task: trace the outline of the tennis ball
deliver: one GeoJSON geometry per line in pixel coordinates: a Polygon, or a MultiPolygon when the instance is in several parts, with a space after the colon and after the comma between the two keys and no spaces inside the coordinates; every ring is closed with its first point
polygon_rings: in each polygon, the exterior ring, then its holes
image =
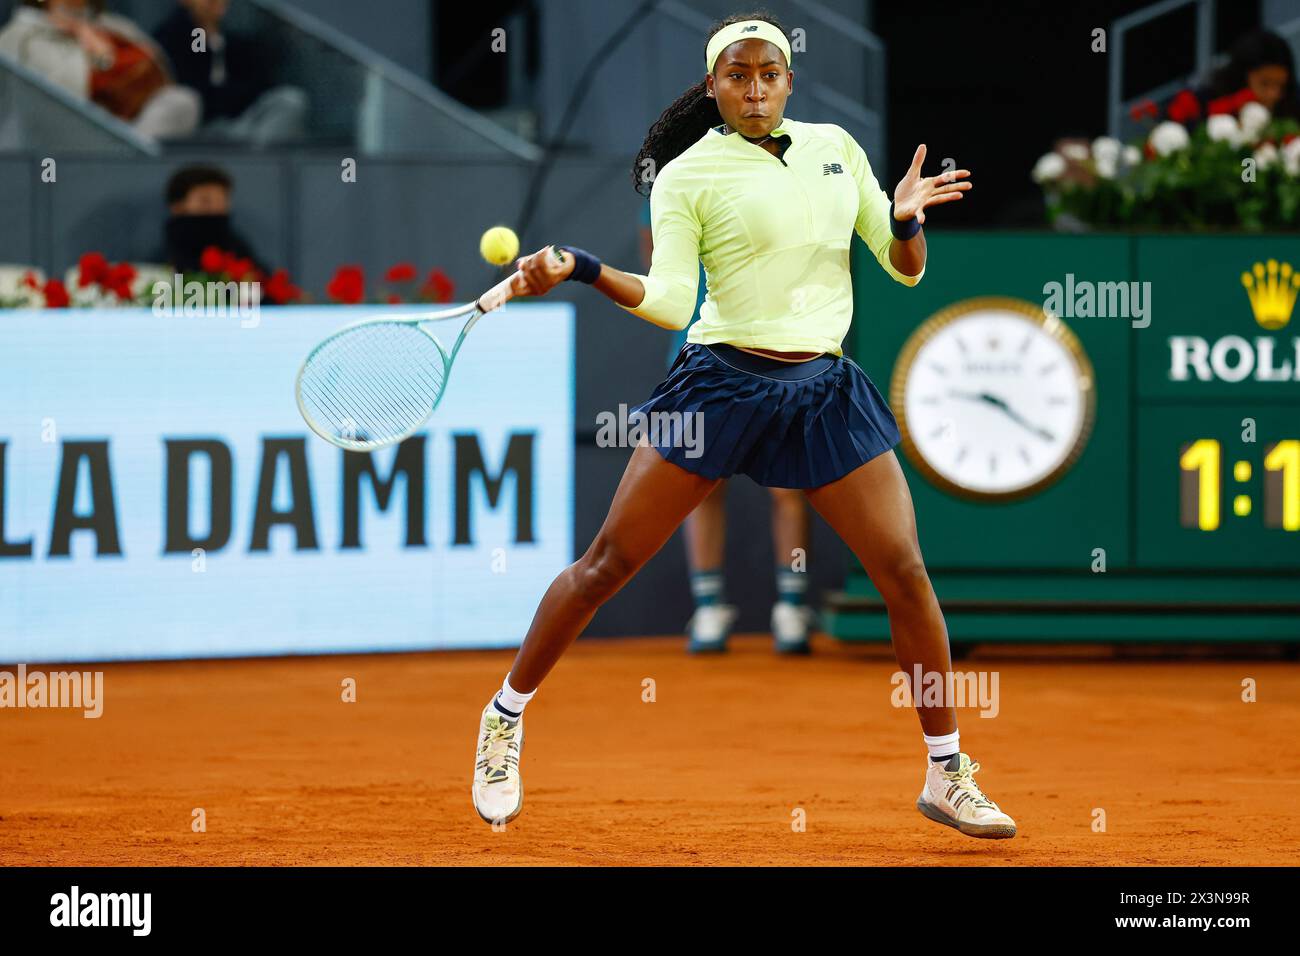
{"type": "Polygon", "coordinates": [[[519,250],[519,241],[517,235],[509,228],[505,226],[496,226],[487,230],[482,236],[480,242],[480,252],[484,259],[491,264],[500,266],[508,263],[515,259],[519,250]]]}

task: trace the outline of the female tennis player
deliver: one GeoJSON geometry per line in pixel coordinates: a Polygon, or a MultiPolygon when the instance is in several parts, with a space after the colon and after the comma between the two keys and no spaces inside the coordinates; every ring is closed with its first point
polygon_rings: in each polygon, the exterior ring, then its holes
{"type": "MultiPolygon", "coordinates": [[[[716,25],[706,43],[706,77],[669,107],[651,128],[632,171],[639,190],[651,176],[653,257],[648,276],[625,273],[570,245],[559,262],[550,246],[518,261],[530,295],[543,295],[563,279],[589,283],[625,310],[667,329],[683,328],[696,305],[699,261],[706,269],[708,296],[685,346],[664,380],[638,410],[696,415],[703,428],[703,454],[664,434],[635,448],[602,527],[586,553],[557,577],[545,594],[502,688],[482,712],[472,793],[476,810],[487,822],[507,823],[522,809],[521,754],[524,710],[542,681],[595,614],[667,541],[684,518],[724,479],[741,472],[764,486],[798,488],[850,547],[886,601],[894,649],[903,673],[948,674],[951,664],[945,623],[921,557],[910,493],[892,448],[901,438],[894,418],[876,387],[841,348],[853,310],[849,249],[855,230],[890,277],[910,287],[921,280],[927,258],[922,226],[931,207],[959,200],[971,186],[967,169],[923,178],[924,144],[890,198],[881,190],[861,147],[841,127],[788,120],[783,114],[793,87],[790,43],[779,22],[764,13],[731,17],[716,25]]],[[[978,838],[1014,837],[1015,822],[982,793],[972,776],[980,767],[961,751],[954,707],[922,706],[916,703],[929,758],[917,807],[926,817],[978,838]]]]}

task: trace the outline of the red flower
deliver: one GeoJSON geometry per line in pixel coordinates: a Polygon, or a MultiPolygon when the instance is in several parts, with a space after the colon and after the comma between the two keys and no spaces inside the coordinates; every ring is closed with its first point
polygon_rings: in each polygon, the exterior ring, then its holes
{"type": "Polygon", "coordinates": [[[1145,99],[1135,104],[1130,111],[1130,117],[1136,122],[1140,121],[1144,117],[1156,118],[1158,115],[1158,109],[1155,103],[1149,99],[1145,99]]]}
{"type": "Polygon", "coordinates": [[[385,275],[385,281],[392,283],[401,283],[410,281],[416,278],[417,274],[417,270],[413,264],[406,262],[395,264],[385,275]]]}
{"type": "Polygon", "coordinates": [[[45,283],[43,291],[47,308],[64,308],[70,304],[70,297],[65,285],[60,280],[52,278],[45,283]]]}
{"type": "Polygon", "coordinates": [[[203,251],[200,258],[200,267],[203,272],[215,275],[222,273],[226,258],[226,254],[216,246],[208,246],[203,251]]]}
{"type": "Polygon", "coordinates": [[[1294,140],[1300,137],[1300,134],[1294,133],[1290,133],[1283,136],[1282,145],[1285,146],[1289,144],[1294,140]]]}
{"type": "Polygon", "coordinates": [[[446,274],[439,268],[435,267],[429,274],[421,288],[421,293],[439,303],[448,303],[452,301],[454,293],[454,284],[446,274]]]}
{"type": "Polygon", "coordinates": [[[242,281],[249,276],[250,272],[255,271],[253,266],[250,260],[238,258],[231,256],[225,264],[225,272],[229,275],[231,279],[237,282],[242,281]]]}
{"type": "Polygon", "coordinates": [[[364,272],[359,266],[341,266],[327,285],[326,292],[329,297],[343,304],[359,304],[364,298],[364,272]]]}
{"type": "Polygon", "coordinates": [[[264,284],[263,288],[266,296],[271,302],[281,305],[289,303],[301,298],[302,292],[300,288],[292,284],[289,280],[287,270],[280,269],[275,271],[264,284]]]}
{"type": "Polygon", "coordinates": [[[1219,98],[1210,102],[1207,108],[1207,115],[1236,114],[1247,103],[1255,100],[1254,93],[1247,87],[1233,94],[1219,98]]]}
{"type": "Polygon", "coordinates": [[[1200,104],[1195,94],[1188,90],[1184,90],[1177,95],[1170,104],[1168,110],[1168,115],[1171,120],[1185,124],[1200,117],[1200,104]]]}
{"type": "Polygon", "coordinates": [[[35,273],[29,270],[22,277],[21,284],[27,287],[38,291],[41,287],[36,277],[35,273]]]}
{"type": "Polygon", "coordinates": [[[108,272],[109,266],[107,261],[103,254],[96,252],[91,252],[80,257],[78,269],[78,287],[83,288],[93,283],[101,282],[108,272]]]}
{"type": "Polygon", "coordinates": [[[100,280],[100,284],[106,289],[117,295],[119,299],[126,300],[131,299],[133,295],[131,285],[137,274],[135,268],[130,264],[125,262],[111,266],[105,276],[100,280]]]}
{"type": "Polygon", "coordinates": [[[109,285],[130,284],[137,276],[137,271],[130,263],[124,262],[112,266],[109,270],[104,282],[109,285]]]}

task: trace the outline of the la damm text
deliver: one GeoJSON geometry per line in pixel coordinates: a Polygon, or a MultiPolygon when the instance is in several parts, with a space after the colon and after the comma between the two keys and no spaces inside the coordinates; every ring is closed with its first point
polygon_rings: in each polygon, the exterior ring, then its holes
{"type": "MultiPolygon", "coordinates": [[[[231,447],[219,438],[164,438],[164,553],[189,555],[196,549],[217,553],[231,541],[234,518],[233,458],[231,447]],[[196,534],[191,525],[191,461],[197,457],[206,457],[209,473],[206,530],[196,534]]],[[[64,440],[53,503],[47,557],[69,557],[73,532],[92,532],[98,556],[123,554],[108,440],[64,440]],[[77,510],[76,502],[90,502],[89,509],[77,510]]],[[[535,539],[533,507],[535,432],[511,432],[498,470],[489,470],[477,433],[451,435],[453,510],[452,545],[473,545],[471,486],[479,482],[490,508],[514,504],[514,543],[532,543],[535,539]],[[501,501],[507,477],[513,477],[514,502],[501,501]]],[[[361,501],[365,485],[379,510],[386,512],[397,497],[398,480],[403,479],[405,511],[404,547],[428,547],[426,525],[426,436],[415,436],[400,444],[386,473],[380,473],[372,455],[341,451],[340,549],[362,548],[361,501]]],[[[270,530],[280,524],[292,528],[298,552],[320,549],[312,497],[305,437],[262,437],[248,551],[269,551],[270,530]],[[289,504],[276,488],[277,474],[287,474],[289,504]]],[[[6,489],[11,488],[5,460],[7,443],[0,441],[0,559],[34,559],[33,529],[6,528],[6,489]]]]}

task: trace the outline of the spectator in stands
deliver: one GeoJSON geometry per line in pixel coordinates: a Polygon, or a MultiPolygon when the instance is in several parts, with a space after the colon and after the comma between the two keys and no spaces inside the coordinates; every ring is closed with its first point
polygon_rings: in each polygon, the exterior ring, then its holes
{"type": "Polygon", "coordinates": [[[1300,120],[1300,95],[1297,91],[1297,81],[1292,51],[1284,39],[1271,31],[1260,29],[1241,36],[1232,46],[1229,62],[1213,74],[1203,96],[1209,103],[1235,94],[1249,88],[1255,100],[1268,108],[1274,117],[1300,120]]]}
{"type": "Polygon", "coordinates": [[[261,147],[302,138],[308,102],[304,91],[294,86],[272,86],[268,67],[269,55],[256,39],[222,30],[222,22],[228,10],[228,0],[178,0],[176,8],[155,32],[155,38],[171,60],[179,83],[196,91],[203,101],[205,123],[201,137],[218,141],[239,142],[261,147]]]}
{"type": "Polygon", "coordinates": [[[1300,99],[1293,55],[1287,41],[1271,31],[1260,29],[1243,35],[1232,46],[1228,62],[1213,73],[1206,84],[1195,91],[1185,90],[1175,97],[1169,107],[1170,118],[1190,126],[1215,113],[1237,113],[1245,101],[1255,101],[1266,107],[1274,118],[1300,121],[1300,99]]]}
{"type": "Polygon", "coordinates": [[[166,199],[170,214],[165,227],[165,261],[181,273],[202,271],[201,261],[204,250],[214,246],[224,252],[249,261],[262,273],[269,274],[249,244],[230,224],[232,180],[224,170],[216,167],[195,165],[182,168],[172,175],[166,186],[166,199]]]}
{"type": "Polygon", "coordinates": [[[0,50],[27,68],[76,97],[96,103],[149,138],[168,139],[189,136],[199,125],[202,106],[197,93],[173,84],[166,57],[153,41],[129,19],[105,12],[103,0],[25,0],[0,33],[0,50]]]}

